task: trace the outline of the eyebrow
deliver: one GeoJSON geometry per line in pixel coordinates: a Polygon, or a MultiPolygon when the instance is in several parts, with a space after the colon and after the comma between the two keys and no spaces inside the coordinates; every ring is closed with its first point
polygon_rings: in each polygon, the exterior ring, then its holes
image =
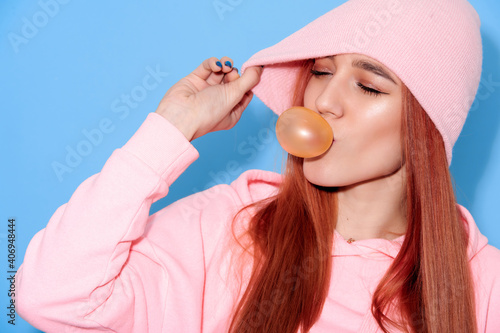
{"type": "MultiPolygon", "coordinates": [[[[360,59],[356,59],[352,61],[352,66],[358,68],[371,72],[379,76],[386,78],[386,79],[391,81],[395,84],[398,85],[396,82],[387,71],[380,66],[378,65],[365,60],[360,59]]],[[[334,59],[335,55],[331,56],[326,57],[332,59],[334,59]]]]}

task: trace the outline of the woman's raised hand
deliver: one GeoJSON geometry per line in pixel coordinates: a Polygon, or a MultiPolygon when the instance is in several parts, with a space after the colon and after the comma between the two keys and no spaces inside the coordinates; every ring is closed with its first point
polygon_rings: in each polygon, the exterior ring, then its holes
{"type": "Polygon", "coordinates": [[[232,128],[240,118],[243,111],[252,99],[253,94],[250,90],[259,82],[262,71],[262,67],[250,67],[240,76],[237,69],[232,67],[233,61],[227,57],[220,58],[212,57],[202,62],[194,71],[180,80],[167,91],[155,112],[163,116],[181,131],[190,141],[210,132],[232,128]],[[217,66],[218,61],[223,67],[217,66]],[[226,62],[231,63],[229,67],[226,62]]]}

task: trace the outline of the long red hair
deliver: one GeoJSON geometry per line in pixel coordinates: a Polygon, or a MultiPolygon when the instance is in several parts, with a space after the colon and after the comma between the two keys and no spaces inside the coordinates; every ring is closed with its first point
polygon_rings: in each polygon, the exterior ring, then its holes
{"type": "MultiPolygon", "coordinates": [[[[423,109],[408,89],[403,85],[401,138],[407,178],[405,203],[408,227],[400,252],[379,283],[372,300],[372,313],[382,330],[387,333],[391,326],[406,332],[454,332],[477,333],[473,285],[467,257],[468,235],[456,205],[444,147],[441,136],[423,109]]],[[[288,155],[284,179],[276,196],[250,205],[257,209],[250,221],[245,235],[251,239],[253,259],[252,273],[247,287],[235,309],[229,332],[273,332],[280,333],[307,332],[319,318],[329,289],[332,261],[331,253],[338,209],[336,188],[325,188],[310,184],[304,176],[302,168],[303,159],[288,155]]],[[[292,105],[303,105],[304,91],[309,79],[313,60],[304,61],[297,79],[292,105]]]]}

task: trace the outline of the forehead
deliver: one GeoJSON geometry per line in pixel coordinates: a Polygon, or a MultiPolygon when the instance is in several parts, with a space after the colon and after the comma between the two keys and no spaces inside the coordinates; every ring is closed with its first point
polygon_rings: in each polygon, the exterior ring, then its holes
{"type": "Polygon", "coordinates": [[[390,69],[375,59],[366,55],[357,53],[347,53],[345,54],[337,54],[321,57],[316,58],[313,60],[322,60],[324,59],[333,61],[338,60],[362,60],[374,63],[385,68],[388,70],[390,69]]]}

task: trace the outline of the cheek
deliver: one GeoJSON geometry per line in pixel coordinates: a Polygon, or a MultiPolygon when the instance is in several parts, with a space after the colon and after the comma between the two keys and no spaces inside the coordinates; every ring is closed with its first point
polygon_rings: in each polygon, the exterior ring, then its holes
{"type": "Polygon", "coordinates": [[[364,101],[358,104],[353,108],[359,112],[353,112],[353,124],[358,125],[353,127],[360,136],[357,138],[361,138],[369,140],[386,139],[391,139],[395,136],[399,137],[401,129],[401,116],[402,110],[401,105],[397,103],[397,99],[393,98],[382,101],[364,101]],[[365,135],[361,135],[361,132],[365,132],[365,135]]]}
{"type": "Polygon", "coordinates": [[[364,151],[365,154],[369,155],[373,158],[377,158],[381,159],[381,165],[387,164],[390,167],[398,163],[402,155],[401,144],[401,110],[393,108],[381,113],[376,117],[369,119],[365,122],[366,126],[364,129],[365,135],[357,136],[362,140],[358,142],[360,150],[364,151]]]}
{"type": "Polygon", "coordinates": [[[310,80],[305,89],[304,94],[304,101],[303,106],[310,108],[314,108],[316,97],[317,99],[319,89],[315,83],[311,80],[310,80]]]}

